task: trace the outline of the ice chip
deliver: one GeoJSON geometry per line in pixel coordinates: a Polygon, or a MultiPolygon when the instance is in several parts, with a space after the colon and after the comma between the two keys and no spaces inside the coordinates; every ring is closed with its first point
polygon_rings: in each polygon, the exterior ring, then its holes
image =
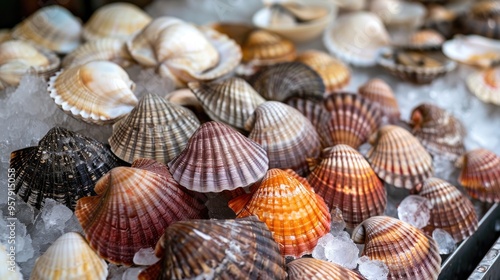
{"type": "Polygon", "coordinates": [[[450,254],[455,250],[456,242],[452,236],[446,231],[442,229],[437,228],[432,232],[432,236],[434,240],[435,240],[437,244],[439,249],[439,253],[445,255],[450,254]]]}
{"type": "Polygon", "coordinates": [[[370,258],[366,256],[361,257],[357,260],[359,265],[358,269],[361,274],[368,280],[386,280],[388,276],[389,272],[387,265],[383,262],[379,260],[370,260],[370,258]]]}
{"type": "Polygon", "coordinates": [[[138,279],[138,277],[141,271],[147,268],[145,267],[130,267],[125,270],[122,276],[121,280],[127,280],[138,279]]]}
{"type": "Polygon", "coordinates": [[[124,275],[124,274],[128,268],[127,266],[119,266],[110,263],[108,266],[108,275],[107,280],[122,280],[124,275]]]}
{"type": "Polygon", "coordinates": [[[327,261],[333,262],[349,269],[354,269],[357,265],[356,263],[358,258],[359,250],[358,248],[350,238],[348,232],[341,232],[340,234],[329,241],[325,247],[324,252],[327,261]]]}
{"type": "Polygon", "coordinates": [[[323,260],[327,260],[325,254],[325,248],[329,242],[333,240],[334,236],[332,234],[328,233],[326,234],[318,240],[317,244],[313,250],[312,255],[313,258],[323,260]]]}
{"type": "Polygon", "coordinates": [[[423,197],[416,195],[410,195],[404,199],[403,199],[397,209],[399,219],[404,222],[406,222],[418,228],[422,228],[426,226],[430,218],[430,212],[432,205],[429,200],[423,197]]]}
{"type": "Polygon", "coordinates": [[[330,231],[333,236],[336,236],[345,229],[346,225],[342,215],[342,211],[339,208],[335,207],[331,210],[331,220],[330,231]]]}
{"type": "Polygon", "coordinates": [[[133,261],[135,265],[139,265],[148,266],[155,264],[160,259],[155,255],[155,251],[154,249],[150,247],[151,248],[142,248],[134,254],[133,261]]]}
{"type": "Polygon", "coordinates": [[[45,225],[45,229],[56,228],[62,233],[63,233],[65,227],[65,223],[73,216],[73,212],[66,206],[52,199],[45,199],[45,203],[40,214],[43,220],[45,225]]]}

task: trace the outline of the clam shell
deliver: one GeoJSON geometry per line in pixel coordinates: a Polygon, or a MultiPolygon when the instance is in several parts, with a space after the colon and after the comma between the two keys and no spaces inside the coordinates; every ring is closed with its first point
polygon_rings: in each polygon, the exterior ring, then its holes
{"type": "Polygon", "coordinates": [[[366,219],[372,216],[383,215],[387,201],[387,195],[383,183],[377,176],[369,164],[361,154],[349,146],[345,145],[337,145],[323,150],[323,155],[317,160],[318,164],[314,166],[311,173],[308,177],[308,181],[318,195],[322,197],[330,209],[339,208],[342,212],[342,214],[348,228],[353,228],[366,219]]]}
{"type": "Polygon", "coordinates": [[[366,220],[356,227],[352,234],[352,238],[355,243],[365,244],[362,255],[367,255],[370,259],[379,260],[385,263],[389,269],[388,279],[420,279],[424,280],[437,279],[441,269],[441,259],[436,242],[431,238],[423,233],[418,229],[408,224],[391,217],[385,216],[375,216],[366,220]]]}
{"type": "Polygon", "coordinates": [[[471,201],[454,186],[444,180],[432,177],[427,179],[419,186],[417,186],[417,193],[421,196],[427,198],[433,206],[430,213],[430,219],[427,226],[422,229],[429,235],[437,228],[445,230],[452,235],[456,242],[460,242],[474,233],[478,226],[478,221],[474,207],[471,201]]]}
{"type": "Polygon", "coordinates": [[[463,17],[463,22],[464,28],[463,32],[466,34],[475,34],[495,39],[500,39],[500,3],[497,1],[493,1],[480,1],[473,4],[470,8],[470,12],[463,17]]]}
{"type": "Polygon", "coordinates": [[[80,20],[72,15],[70,11],[59,5],[54,5],[41,8],[13,28],[12,33],[12,38],[25,40],[53,51],[64,54],[68,53],[77,48],[80,43],[80,37],[82,29],[80,20]]]}
{"type": "Polygon", "coordinates": [[[37,259],[34,267],[31,273],[30,279],[35,280],[59,280],[79,279],[96,280],[100,279],[103,280],[107,279],[108,273],[108,267],[105,261],[98,256],[87,243],[85,239],[78,233],[74,232],[68,232],[57,239],[47,250],[42,256],[37,259]]]}
{"type": "Polygon", "coordinates": [[[103,61],[92,61],[82,65],[67,69],[63,69],[50,78],[48,85],[48,89],[50,96],[60,108],[73,117],[80,119],[88,123],[101,125],[113,123],[127,114],[136,106],[138,101],[133,92],[135,86],[134,82],[130,80],[126,72],[119,66],[111,62],[103,61]]]}
{"type": "Polygon", "coordinates": [[[238,218],[255,215],[268,226],[280,248],[281,254],[285,256],[290,256],[298,258],[306,254],[310,254],[316,245],[319,238],[329,232],[331,217],[329,213],[328,208],[321,197],[315,194],[312,188],[303,184],[293,176],[282,170],[278,169],[270,169],[262,180],[258,183],[258,187],[253,193],[240,196],[232,200],[228,203],[229,207],[236,213],[238,218]]]}
{"type": "Polygon", "coordinates": [[[477,97],[484,102],[491,103],[500,106],[500,66],[495,68],[490,68],[486,70],[478,72],[473,73],[468,76],[466,82],[469,90],[477,97]]]}
{"type": "Polygon", "coordinates": [[[90,41],[106,38],[114,38],[122,40],[126,40],[132,37],[137,33],[141,31],[145,26],[151,22],[152,18],[146,13],[138,7],[129,3],[118,2],[104,5],[97,9],[83,27],[82,35],[85,40],[90,41]]]}
{"type": "Polygon", "coordinates": [[[269,161],[263,148],[253,141],[245,137],[240,133],[226,125],[213,121],[202,124],[198,130],[193,134],[184,150],[174,159],[168,163],[170,169],[175,180],[187,189],[199,192],[220,192],[224,190],[233,190],[239,187],[245,187],[254,183],[264,176],[267,169],[269,161]]]}
{"type": "Polygon", "coordinates": [[[206,207],[183,191],[171,176],[166,166],[153,160],[145,159],[138,159],[129,167],[118,167],[111,170],[96,183],[95,190],[97,196],[88,197],[78,200],[75,214],[81,224],[90,245],[99,255],[108,261],[115,264],[132,265],[134,254],[142,248],[153,247],[159,239],[168,225],[181,220],[202,218],[202,212],[206,207]]]}
{"type": "Polygon", "coordinates": [[[332,279],[353,280],[357,279],[361,280],[365,278],[355,272],[334,263],[323,260],[316,259],[312,258],[300,258],[302,259],[297,259],[287,264],[287,271],[289,280],[311,280],[332,279]]]}
{"type": "Polygon", "coordinates": [[[95,194],[93,190],[94,184],[106,173],[113,168],[124,164],[112,153],[108,147],[98,141],[60,127],[54,127],[39,141],[38,146],[30,147],[12,152],[10,160],[10,168],[16,169],[15,191],[24,201],[38,209],[42,208],[45,198],[50,198],[64,204],[73,210],[79,198],[95,194]]]}
{"type": "Polygon", "coordinates": [[[431,156],[414,136],[404,129],[393,125],[385,125],[369,140],[372,145],[367,154],[367,159],[370,164],[379,177],[386,182],[397,187],[411,189],[417,184],[433,175],[433,168],[431,156]]]}
{"type": "Polygon", "coordinates": [[[318,157],[320,150],[320,139],[314,127],[308,119],[295,109],[285,104],[274,101],[267,101],[257,107],[254,113],[247,122],[245,127],[250,133],[248,137],[262,146],[267,153],[269,160],[269,168],[280,168],[285,169],[289,168],[303,176],[307,171],[307,165],[306,158],[311,157],[318,157]]]}
{"type": "Polygon", "coordinates": [[[480,148],[468,152],[458,159],[457,164],[461,169],[461,172],[458,179],[459,183],[463,186],[471,197],[484,202],[492,202],[496,203],[500,202],[500,157],[488,150],[480,148]]]}
{"type": "Polygon", "coordinates": [[[447,41],[443,45],[443,53],[449,58],[464,63],[485,68],[498,64],[500,61],[500,41],[491,39],[476,35],[461,36],[461,35],[447,41]]]}
{"type": "Polygon", "coordinates": [[[267,67],[262,69],[250,77],[249,82],[255,90],[263,96],[266,100],[285,101],[292,97],[302,97],[307,98],[320,99],[323,97],[325,90],[325,86],[320,75],[307,65],[299,62],[284,62],[267,67]]]}
{"type": "Polygon", "coordinates": [[[393,124],[400,120],[400,112],[398,103],[396,98],[392,89],[386,82],[382,80],[377,78],[373,78],[357,89],[360,95],[378,105],[380,109],[382,116],[382,123],[391,123],[393,124]]]}
{"type": "Polygon", "coordinates": [[[254,217],[233,220],[194,220],[177,222],[168,227],[156,247],[156,255],[163,257],[158,263],[139,274],[139,279],[143,280],[148,279],[277,279],[284,280],[286,276],[284,259],[279,253],[279,249],[266,225],[254,217]]]}
{"type": "Polygon", "coordinates": [[[88,42],[82,45],[64,57],[62,64],[62,68],[69,68],[85,64],[92,61],[101,60],[105,60],[110,61],[119,65],[122,67],[128,67],[134,62],[128,51],[124,42],[118,39],[110,38],[105,38],[88,42]]]}
{"type": "Polygon", "coordinates": [[[418,106],[412,110],[410,125],[411,125],[413,134],[431,154],[443,156],[454,161],[456,159],[465,152],[464,141],[464,136],[466,135],[466,131],[461,122],[445,110],[435,105],[429,103],[425,103],[418,106]]]}
{"type": "Polygon", "coordinates": [[[257,65],[270,65],[281,62],[293,61],[296,56],[296,48],[292,42],[277,35],[263,30],[257,30],[250,33],[244,42],[241,46],[243,55],[242,62],[247,63],[251,63],[257,65]]]}
{"type": "Polygon", "coordinates": [[[124,161],[131,162],[138,158],[148,158],[167,163],[175,157],[180,154],[186,145],[189,138],[200,125],[194,114],[187,109],[175,104],[171,103],[160,97],[152,93],[147,93],[133,110],[128,115],[113,126],[113,132],[108,141],[113,152],[124,161]]]}

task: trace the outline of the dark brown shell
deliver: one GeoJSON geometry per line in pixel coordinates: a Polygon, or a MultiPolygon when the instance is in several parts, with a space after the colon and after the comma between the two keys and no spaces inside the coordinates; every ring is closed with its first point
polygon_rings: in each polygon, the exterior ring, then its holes
{"type": "Polygon", "coordinates": [[[398,104],[393,92],[390,86],[384,81],[377,78],[375,78],[368,81],[359,88],[358,91],[360,95],[372,101],[380,107],[383,118],[388,119],[384,122],[395,124],[400,118],[400,112],[398,104]]]}
{"type": "Polygon", "coordinates": [[[479,1],[473,4],[469,13],[462,18],[464,30],[463,31],[467,34],[475,34],[495,39],[500,39],[500,2],[492,0],[488,1],[479,1]]]}
{"type": "Polygon", "coordinates": [[[365,278],[353,271],[341,266],[334,263],[323,260],[316,259],[312,258],[302,258],[293,261],[287,264],[288,280],[316,280],[327,279],[350,280],[354,280],[356,279],[361,280],[365,278]]]}

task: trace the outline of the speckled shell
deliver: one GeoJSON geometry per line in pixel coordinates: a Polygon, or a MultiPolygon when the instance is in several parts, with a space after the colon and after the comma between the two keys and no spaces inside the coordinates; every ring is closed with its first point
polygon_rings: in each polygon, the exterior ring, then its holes
{"type": "Polygon", "coordinates": [[[465,152],[464,142],[464,138],[466,134],[466,130],[461,122],[445,110],[435,105],[429,103],[425,103],[418,106],[412,110],[410,124],[411,125],[413,134],[431,154],[436,155],[443,156],[451,160],[455,160],[465,152]]]}
{"type": "Polygon", "coordinates": [[[130,163],[138,158],[148,158],[167,163],[179,154],[184,148],[188,140],[200,125],[195,115],[187,109],[167,101],[153,93],[147,93],[133,110],[128,115],[113,126],[113,132],[111,136],[108,140],[112,151],[120,158],[130,163]]]}
{"type": "Polygon", "coordinates": [[[105,38],[88,42],[82,45],[64,57],[62,64],[62,68],[69,68],[87,63],[87,62],[99,60],[105,60],[113,62],[123,67],[128,67],[134,62],[128,51],[124,42],[118,39],[110,38],[105,38]]]}
{"type": "Polygon", "coordinates": [[[289,280],[321,280],[325,279],[360,280],[364,279],[363,277],[355,272],[334,263],[323,260],[316,259],[312,258],[302,258],[293,261],[287,264],[287,271],[289,280]]]}
{"type": "Polygon", "coordinates": [[[129,3],[120,2],[107,4],[97,9],[83,27],[82,35],[85,40],[90,41],[105,38],[114,38],[122,40],[129,39],[142,30],[145,26],[151,22],[152,18],[146,13],[138,7],[129,3]]]}
{"type": "Polygon", "coordinates": [[[330,135],[328,130],[325,126],[329,125],[330,120],[331,116],[324,106],[325,105],[321,102],[303,98],[290,98],[286,103],[300,112],[308,119],[309,119],[315,128],[319,136],[322,147],[327,147],[331,146],[331,140],[330,135]]]}
{"type": "Polygon", "coordinates": [[[108,267],[105,261],[98,256],[92,249],[87,242],[79,233],[73,232],[68,232],[57,239],[47,250],[42,256],[37,259],[30,276],[30,280],[68,280],[72,279],[93,280],[103,280],[107,279],[108,273],[108,267]]]}
{"type": "Polygon", "coordinates": [[[476,230],[478,226],[478,220],[472,202],[454,186],[441,179],[432,177],[427,179],[420,185],[416,189],[419,195],[426,198],[431,202],[432,206],[430,214],[430,219],[427,226],[422,229],[429,235],[437,228],[445,230],[452,235],[457,243],[472,235],[476,230]]]}
{"type": "Polygon", "coordinates": [[[206,83],[194,82],[187,84],[199,100],[205,111],[213,120],[225,123],[239,130],[244,130],[245,121],[252,115],[256,107],[265,101],[245,80],[236,77],[232,77],[223,80],[206,83]]]}
{"type": "Polygon", "coordinates": [[[423,233],[418,229],[406,223],[394,218],[386,216],[376,216],[368,219],[361,223],[352,233],[352,239],[356,243],[365,245],[362,254],[367,256],[371,259],[379,260],[385,263],[389,269],[388,279],[409,279],[424,280],[437,279],[441,269],[441,259],[436,242],[431,238],[423,233]]]}
{"type": "Polygon", "coordinates": [[[500,157],[488,150],[480,148],[468,152],[458,159],[457,166],[461,168],[461,172],[458,179],[460,184],[463,186],[471,197],[484,202],[496,203],[500,202],[500,157]]]}
{"type": "Polygon", "coordinates": [[[233,190],[239,187],[245,187],[254,183],[263,177],[268,168],[269,161],[263,148],[253,141],[245,137],[240,133],[224,124],[212,121],[202,124],[198,130],[193,134],[184,150],[174,159],[168,163],[170,169],[175,180],[187,189],[199,192],[220,192],[224,190],[233,190]]]}
{"type": "Polygon", "coordinates": [[[337,93],[326,97],[324,101],[324,106],[329,112],[331,116],[329,121],[325,128],[328,132],[330,137],[329,142],[330,146],[338,144],[346,144],[356,149],[362,144],[366,142],[369,136],[377,130],[381,121],[381,113],[379,108],[367,99],[359,95],[347,93],[337,93]]]}
{"type": "Polygon", "coordinates": [[[15,192],[25,201],[39,210],[43,205],[45,198],[51,198],[73,209],[78,199],[85,196],[94,195],[93,186],[104,174],[113,168],[124,164],[103,144],[98,141],[60,127],[54,127],[39,141],[38,145],[11,152],[10,167],[16,169],[15,192]]]}
{"type": "Polygon", "coordinates": [[[463,24],[463,32],[466,34],[475,34],[495,39],[500,39],[500,3],[497,1],[492,0],[488,1],[482,1],[476,2],[470,7],[470,11],[462,18],[463,24]]]}
{"type": "Polygon", "coordinates": [[[305,175],[308,169],[306,159],[310,157],[318,157],[320,150],[320,139],[314,127],[308,119],[295,109],[285,104],[274,101],[267,101],[257,107],[253,115],[246,123],[246,129],[251,132],[248,137],[258,143],[266,150],[269,161],[269,168],[273,168],[292,169],[301,175],[305,175]]]}
{"type": "Polygon", "coordinates": [[[242,62],[247,63],[251,63],[255,65],[270,65],[281,62],[293,61],[296,56],[296,50],[294,44],[290,41],[279,36],[279,35],[262,30],[257,30],[250,33],[242,45],[242,49],[243,55],[242,62]]]}
{"type": "Polygon", "coordinates": [[[252,215],[257,215],[260,220],[266,223],[272,233],[275,240],[280,246],[281,255],[298,258],[306,254],[310,254],[316,245],[319,238],[329,232],[331,217],[329,213],[328,208],[321,197],[316,194],[310,187],[303,184],[293,176],[282,170],[278,169],[270,169],[262,180],[258,183],[258,187],[253,193],[240,196],[230,201],[228,205],[236,213],[238,218],[244,217],[252,215]]]}
{"type": "Polygon", "coordinates": [[[36,45],[38,45],[58,53],[66,54],[77,48],[80,43],[80,39],[82,28],[80,20],[72,15],[70,11],[59,5],[53,5],[44,7],[38,10],[33,14],[14,27],[12,31],[12,37],[18,39],[29,41],[36,45]]]}
{"type": "Polygon", "coordinates": [[[318,195],[322,197],[330,209],[339,208],[342,212],[342,214],[348,228],[353,228],[366,219],[372,216],[383,215],[387,201],[387,195],[383,183],[377,176],[363,156],[354,149],[346,145],[337,145],[323,150],[323,155],[317,161],[317,165],[311,164],[312,172],[308,177],[308,181],[318,195]]]}
{"type": "Polygon", "coordinates": [[[393,91],[391,87],[384,81],[377,78],[373,78],[368,81],[364,84],[358,89],[359,94],[367,99],[372,101],[380,107],[382,115],[382,123],[396,123],[400,118],[400,112],[398,104],[393,91]]]}
{"type": "Polygon", "coordinates": [[[411,133],[400,127],[391,125],[387,125],[380,128],[378,132],[369,140],[372,145],[367,154],[367,159],[370,164],[379,177],[386,182],[400,188],[412,189],[415,185],[432,176],[434,171],[433,170],[432,159],[430,155],[415,137],[411,133]]]}
{"type": "Polygon", "coordinates": [[[78,200],[75,214],[81,224],[90,245],[102,257],[113,264],[132,265],[134,254],[141,248],[153,247],[160,238],[167,226],[176,221],[191,219],[202,218],[205,206],[184,192],[171,176],[167,167],[161,163],[146,159],[138,159],[129,167],[118,167],[111,170],[96,183],[95,190],[97,196],[88,197],[78,200]]]}
{"type": "Polygon", "coordinates": [[[472,73],[467,78],[466,83],[470,91],[477,97],[484,102],[491,103],[500,106],[500,66],[495,68],[490,68],[486,70],[472,73]]]}
{"type": "Polygon", "coordinates": [[[292,97],[300,97],[307,98],[320,99],[324,96],[325,88],[321,76],[310,67],[300,62],[286,62],[263,68],[252,76],[249,81],[253,88],[267,100],[284,101],[292,97]]]}
{"type": "Polygon", "coordinates": [[[264,223],[259,221],[255,216],[241,219],[229,220],[194,220],[177,222],[168,227],[156,247],[156,255],[163,258],[157,263],[139,274],[139,280],[168,279],[271,279],[284,280],[286,276],[284,258],[280,255],[278,245],[272,238],[272,234],[264,223]]]}

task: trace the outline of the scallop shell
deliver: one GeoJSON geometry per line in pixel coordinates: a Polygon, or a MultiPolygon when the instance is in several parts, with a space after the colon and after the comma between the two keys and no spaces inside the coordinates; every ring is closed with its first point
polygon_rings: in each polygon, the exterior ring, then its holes
{"type": "Polygon", "coordinates": [[[129,167],[118,167],[111,170],[96,183],[95,189],[97,196],[88,197],[78,200],[75,214],[81,224],[90,245],[101,256],[113,264],[132,265],[134,254],[141,248],[153,247],[162,235],[166,227],[174,222],[182,220],[201,218],[205,206],[184,192],[171,176],[166,166],[153,160],[143,159],[138,159],[129,167]]]}
{"type": "Polygon", "coordinates": [[[244,42],[241,46],[243,55],[242,62],[247,63],[251,63],[257,65],[270,65],[281,62],[293,61],[296,56],[296,48],[292,42],[277,35],[263,30],[257,30],[250,33],[244,42]]]}
{"type": "Polygon", "coordinates": [[[480,148],[470,151],[465,154],[457,161],[457,165],[462,169],[458,179],[460,184],[463,186],[471,197],[484,202],[496,203],[500,202],[500,157],[488,150],[480,148]]]}
{"type": "Polygon", "coordinates": [[[411,125],[413,134],[431,154],[443,156],[454,161],[456,159],[465,152],[464,141],[464,136],[466,135],[466,131],[461,122],[445,110],[435,105],[429,103],[425,103],[418,106],[412,110],[410,125],[411,125]]]}
{"type": "Polygon", "coordinates": [[[296,61],[304,63],[310,67],[320,75],[326,88],[326,94],[332,93],[337,90],[339,90],[348,85],[351,77],[351,72],[347,65],[325,53],[320,51],[313,50],[309,50],[301,53],[296,59],[296,61]]]}
{"type": "Polygon", "coordinates": [[[348,228],[353,228],[366,219],[372,216],[383,215],[387,201],[387,195],[383,183],[377,176],[369,164],[359,152],[347,145],[337,145],[323,150],[323,155],[318,160],[318,165],[312,166],[312,172],[308,177],[308,181],[318,195],[322,197],[330,209],[339,208],[342,212],[342,214],[348,228]]]}
{"type": "Polygon", "coordinates": [[[476,35],[472,35],[464,36],[460,35],[451,40],[446,41],[443,45],[443,53],[449,58],[464,63],[485,68],[498,64],[500,61],[500,41],[491,39],[476,35]]]}
{"type": "Polygon", "coordinates": [[[330,262],[323,260],[311,258],[300,258],[302,259],[297,259],[287,264],[287,271],[289,280],[312,280],[331,279],[354,280],[363,280],[364,278],[360,275],[355,272],[350,270],[335,263],[330,262]]]}
{"type": "Polygon", "coordinates": [[[466,34],[475,34],[495,39],[500,39],[500,3],[497,1],[480,1],[473,4],[470,8],[470,12],[463,17],[463,22],[464,28],[463,32],[466,34]]]}
{"type": "Polygon", "coordinates": [[[331,146],[331,140],[329,132],[327,127],[329,124],[331,118],[331,114],[327,111],[322,102],[318,102],[313,100],[301,98],[292,98],[287,100],[287,104],[296,109],[300,112],[312,123],[316,130],[320,139],[322,147],[327,147],[331,146]]]}
{"type": "Polygon", "coordinates": [[[500,66],[495,68],[490,68],[484,71],[477,72],[470,74],[467,78],[466,83],[470,91],[477,97],[484,102],[491,103],[500,106],[500,66]]]}
{"type": "Polygon", "coordinates": [[[194,114],[190,111],[178,105],[171,103],[160,97],[151,93],[147,93],[133,110],[128,115],[113,126],[113,132],[111,136],[108,140],[112,151],[119,157],[127,162],[131,162],[138,158],[148,158],[167,163],[181,153],[186,145],[188,140],[200,125],[194,114]]]}
{"type": "Polygon", "coordinates": [[[208,122],[201,125],[199,129],[192,135],[186,147],[179,156],[168,163],[170,169],[175,180],[187,189],[199,192],[220,192],[224,190],[233,190],[239,187],[245,187],[254,183],[264,176],[267,169],[269,160],[267,158],[265,150],[256,143],[233,129],[221,123],[213,122],[208,122]]]}
{"type": "Polygon", "coordinates": [[[68,69],[63,69],[50,78],[48,88],[51,97],[60,108],[70,115],[91,124],[110,124],[121,118],[127,114],[136,106],[138,101],[133,92],[135,86],[134,82],[130,80],[126,72],[119,65],[106,61],[92,61],[82,65],[68,69]]]}
{"type": "Polygon", "coordinates": [[[444,180],[432,177],[427,179],[420,185],[416,189],[419,195],[428,199],[433,206],[430,211],[430,219],[427,226],[423,228],[424,232],[431,234],[437,228],[445,230],[452,235],[456,242],[460,242],[474,233],[478,226],[478,220],[472,202],[454,186],[444,180]]]}
{"type": "Polygon", "coordinates": [[[85,40],[90,41],[105,38],[114,38],[122,40],[126,40],[132,37],[143,29],[147,25],[151,22],[152,18],[146,13],[138,7],[132,4],[120,2],[107,4],[97,9],[83,27],[82,35],[85,40]]]}
{"type": "Polygon", "coordinates": [[[82,29],[80,20],[72,15],[70,11],[61,6],[53,5],[41,8],[13,28],[12,33],[12,38],[29,41],[36,45],[38,45],[58,53],[66,54],[77,48],[80,43],[80,37],[82,29]]]}
{"type": "Polygon", "coordinates": [[[325,86],[320,75],[307,65],[299,62],[284,62],[267,67],[262,69],[250,77],[249,82],[256,91],[262,95],[265,99],[279,101],[285,101],[292,97],[300,97],[317,99],[321,99],[325,92],[325,86]]]}
{"type": "Polygon", "coordinates": [[[389,27],[396,27],[400,29],[415,29],[422,25],[426,14],[426,8],[422,4],[413,2],[397,0],[371,0],[369,6],[369,10],[381,18],[384,24],[389,27]]]}
{"type": "Polygon", "coordinates": [[[441,269],[441,259],[437,244],[433,239],[423,233],[418,229],[406,223],[394,218],[386,216],[377,216],[367,219],[355,228],[352,234],[352,239],[356,243],[365,245],[362,254],[367,256],[373,260],[379,260],[385,263],[389,269],[388,279],[407,279],[424,280],[437,279],[441,269]]]}
{"type": "Polygon", "coordinates": [[[399,121],[400,117],[400,112],[398,103],[396,98],[392,89],[386,82],[382,80],[377,78],[373,78],[361,86],[358,90],[359,94],[379,106],[382,116],[382,123],[391,123],[393,124],[399,121]]]}
{"type": "Polygon", "coordinates": [[[328,51],[345,62],[360,67],[375,66],[378,52],[381,47],[388,46],[390,42],[390,38],[388,33],[379,17],[372,13],[363,11],[359,11],[343,15],[336,20],[331,27],[327,28],[324,33],[323,42],[328,51]]]}
{"type": "Polygon", "coordinates": [[[303,184],[293,176],[282,170],[278,169],[270,169],[262,180],[258,183],[258,187],[253,193],[240,196],[230,201],[228,205],[236,213],[238,218],[240,218],[252,215],[257,215],[260,220],[266,223],[272,233],[275,240],[280,246],[281,255],[298,258],[306,254],[310,254],[316,245],[319,238],[329,232],[331,217],[329,213],[328,208],[321,197],[316,194],[310,187],[303,184]]]}
{"type": "Polygon", "coordinates": [[[318,156],[320,151],[320,139],[315,129],[309,120],[305,117],[297,110],[285,104],[274,101],[268,101],[258,106],[252,116],[247,122],[245,127],[250,133],[248,137],[262,146],[266,150],[269,161],[269,168],[280,168],[285,169],[289,168],[303,176],[307,171],[307,165],[306,158],[318,156]]]}
{"type": "Polygon", "coordinates": [[[81,235],[75,232],[68,232],[57,239],[47,250],[42,256],[37,259],[34,267],[31,273],[30,280],[67,280],[72,279],[103,280],[107,279],[108,273],[108,267],[105,261],[96,254],[81,235]]]}
{"type": "Polygon", "coordinates": [[[266,225],[254,217],[233,220],[196,220],[176,222],[167,228],[164,234],[156,246],[156,255],[163,257],[158,263],[144,271],[139,276],[140,280],[153,279],[277,279],[284,280],[286,276],[284,259],[279,253],[279,249],[266,225]]]}
{"type": "Polygon", "coordinates": [[[397,187],[411,189],[417,184],[432,176],[434,171],[431,156],[414,136],[404,129],[393,125],[384,125],[370,140],[372,146],[368,152],[367,159],[370,164],[379,177],[386,182],[397,187]]]}
{"type": "Polygon", "coordinates": [[[128,67],[134,62],[128,51],[124,42],[120,40],[112,38],[106,38],[88,42],[80,46],[69,54],[65,56],[62,62],[62,68],[69,68],[85,64],[92,61],[101,60],[105,60],[110,61],[119,65],[122,67],[128,67]]]}

